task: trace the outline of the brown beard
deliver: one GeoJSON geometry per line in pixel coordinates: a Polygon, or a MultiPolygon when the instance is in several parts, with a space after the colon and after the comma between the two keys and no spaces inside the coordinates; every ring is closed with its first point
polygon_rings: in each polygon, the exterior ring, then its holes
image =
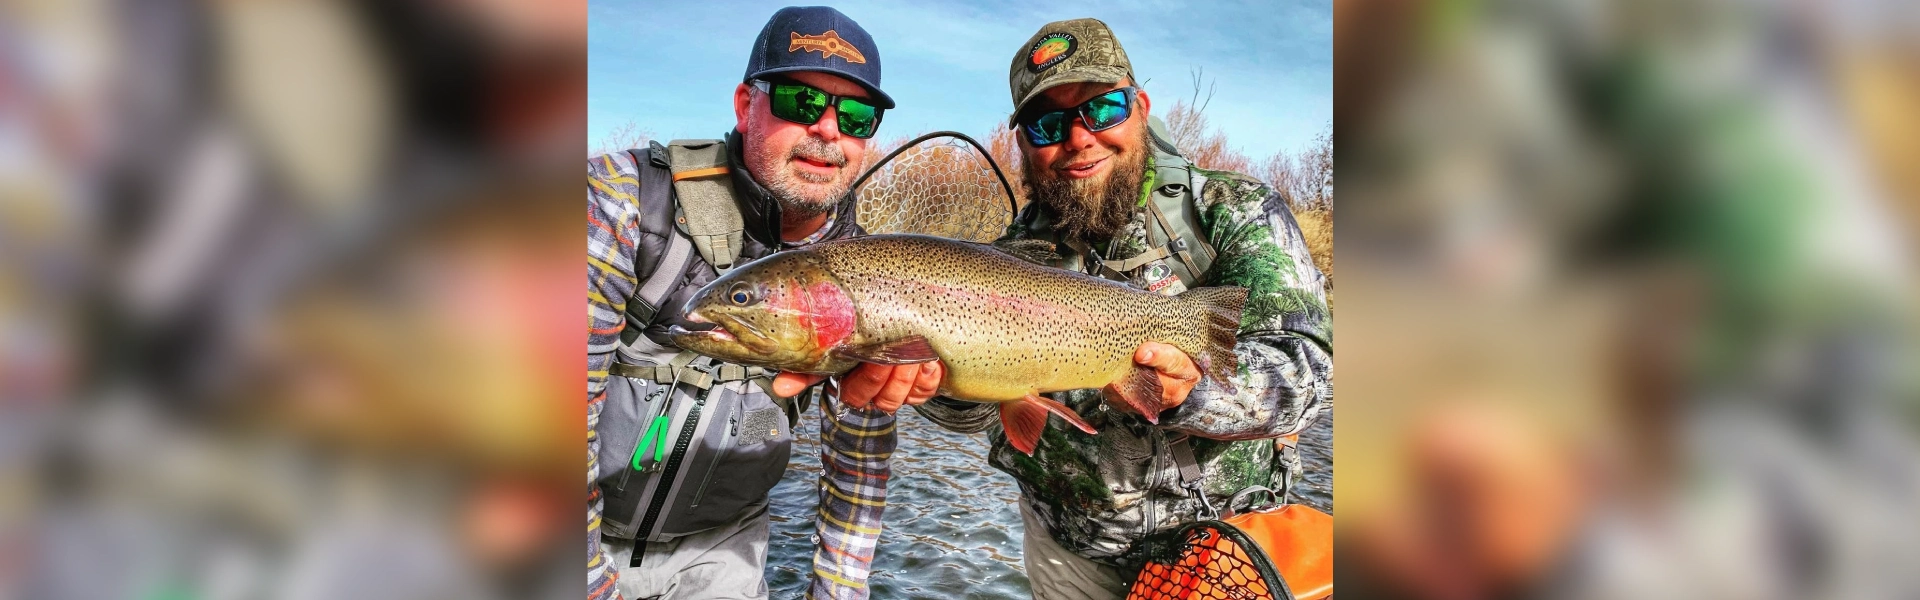
{"type": "Polygon", "coordinates": [[[1024,183],[1029,198],[1038,203],[1053,216],[1055,232],[1065,241],[1076,240],[1090,244],[1110,239],[1131,221],[1139,198],[1146,165],[1147,129],[1142,126],[1139,143],[1114,155],[1114,165],[1103,183],[1085,179],[1076,180],[1061,178],[1049,172],[1049,166],[1026,161],[1024,183]]]}

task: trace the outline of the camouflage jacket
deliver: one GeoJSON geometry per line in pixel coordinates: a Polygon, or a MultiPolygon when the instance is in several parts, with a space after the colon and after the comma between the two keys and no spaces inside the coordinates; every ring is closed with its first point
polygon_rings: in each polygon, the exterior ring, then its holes
{"type": "MultiPolygon", "coordinates": [[[[1200,284],[1247,287],[1250,293],[1238,337],[1239,370],[1232,378],[1238,393],[1229,395],[1204,378],[1181,405],[1162,414],[1157,427],[1138,416],[1107,407],[1099,390],[1079,390],[1049,395],[1084,416],[1100,433],[1089,436],[1053,418],[1031,458],[1007,444],[995,406],[936,398],[917,408],[920,414],[945,428],[963,432],[990,431],[990,463],[1013,476],[1055,540],[1078,555],[1117,566],[1132,566],[1124,554],[1140,537],[1198,519],[1200,505],[1182,485],[1167,442],[1187,434],[1204,473],[1201,486],[1213,506],[1224,511],[1232,494],[1253,485],[1283,492],[1299,472],[1298,456],[1283,459],[1273,439],[1300,433],[1331,403],[1331,324],[1320,271],[1313,264],[1300,230],[1281,195],[1257,180],[1240,174],[1195,169],[1191,187],[1201,232],[1218,254],[1200,284]]],[[[1149,212],[1144,203],[1113,243],[1108,257],[1129,257],[1149,249],[1149,212]]],[[[1053,237],[1047,213],[1031,203],[1009,228],[1003,240],[1053,237]]],[[[1084,259],[1061,243],[1062,257],[1051,266],[1084,271],[1084,259]]],[[[1145,288],[1151,265],[1126,274],[1133,285],[1145,288]]],[[[1143,193],[1154,193],[1151,180],[1143,193]]]]}

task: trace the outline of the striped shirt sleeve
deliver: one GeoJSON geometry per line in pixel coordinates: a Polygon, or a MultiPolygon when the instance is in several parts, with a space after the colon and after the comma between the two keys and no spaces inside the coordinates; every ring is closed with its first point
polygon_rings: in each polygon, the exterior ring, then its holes
{"type": "Polygon", "coordinates": [[[607,377],[624,323],[623,314],[627,298],[633,294],[637,286],[635,261],[638,220],[637,173],[624,154],[599,156],[589,160],[587,292],[588,341],[587,348],[587,468],[588,503],[587,512],[588,588],[590,600],[619,600],[615,584],[619,570],[611,565],[600,542],[602,497],[597,485],[599,440],[595,431],[604,403],[607,377]]]}
{"type": "Polygon", "coordinates": [[[819,504],[816,522],[814,565],[808,597],[820,600],[855,600],[868,598],[867,581],[882,523],[891,456],[898,442],[894,415],[875,410],[857,409],[843,405],[830,393],[828,401],[821,403],[821,450],[822,472],[819,482],[819,504]]]}

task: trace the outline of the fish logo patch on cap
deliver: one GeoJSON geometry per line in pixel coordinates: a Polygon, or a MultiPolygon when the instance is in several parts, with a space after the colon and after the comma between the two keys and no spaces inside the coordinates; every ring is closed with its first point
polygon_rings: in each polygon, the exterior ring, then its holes
{"type": "Polygon", "coordinates": [[[829,30],[820,35],[803,35],[796,32],[791,32],[789,52],[802,51],[821,51],[823,60],[837,56],[850,63],[867,63],[865,58],[854,45],[841,38],[835,30],[829,30]]]}
{"type": "Polygon", "coordinates": [[[1030,50],[1028,69],[1035,73],[1055,65],[1071,56],[1078,48],[1077,42],[1073,35],[1063,32],[1045,34],[1030,50]]]}

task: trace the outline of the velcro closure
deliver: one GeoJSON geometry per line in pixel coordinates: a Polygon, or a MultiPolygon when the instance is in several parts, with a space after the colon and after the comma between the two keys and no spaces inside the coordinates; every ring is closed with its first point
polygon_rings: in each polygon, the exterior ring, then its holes
{"type": "Polygon", "coordinates": [[[667,152],[679,214],[676,219],[692,237],[703,258],[716,267],[724,269],[732,266],[742,246],[743,219],[736,201],[731,177],[715,176],[728,173],[730,160],[726,146],[719,140],[675,140],[669,144],[667,152]]]}

